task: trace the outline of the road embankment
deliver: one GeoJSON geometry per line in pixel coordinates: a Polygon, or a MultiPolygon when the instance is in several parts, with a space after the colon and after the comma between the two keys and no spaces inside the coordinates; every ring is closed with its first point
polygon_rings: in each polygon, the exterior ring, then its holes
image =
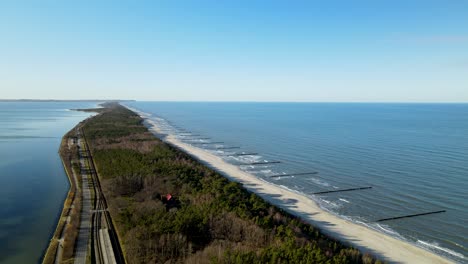
{"type": "Polygon", "coordinates": [[[61,158],[65,173],[69,181],[70,187],[64,202],[61,213],[58,219],[57,226],[52,236],[43,258],[42,263],[44,264],[61,263],[71,263],[73,257],[74,245],[78,227],[81,204],[81,189],[78,183],[79,171],[77,171],[76,160],[77,155],[76,154],[76,129],[74,128],[63,136],[59,149],[59,154],[61,158]]]}

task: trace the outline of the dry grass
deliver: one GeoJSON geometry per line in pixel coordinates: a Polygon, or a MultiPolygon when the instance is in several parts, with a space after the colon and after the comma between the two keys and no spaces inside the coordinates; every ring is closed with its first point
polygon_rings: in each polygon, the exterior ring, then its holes
{"type": "Polygon", "coordinates": [[[58,242],[54,237],[50,242],[46,253],[42,262],[44,264],[51,264],[55,263],[55,259],[57,251],[58,243],[58,242]]]}
{"type": "Polygon", "coordinates": [[[69,258],[71,259],[64,260],[60,263],[62,264],[73,264],[74,262],[74,258],[69,258]]]}
{"type": "Polygon", "coordinates": [[[70,221],[65,227],[63,236],[64,242],[62,260],[66,260],[74,257],[74,250],[76,239],[78,235],[80,222],[81,202],[81,197],[76,197],[75,201],[75,205],[70,214],[70,221]]]}

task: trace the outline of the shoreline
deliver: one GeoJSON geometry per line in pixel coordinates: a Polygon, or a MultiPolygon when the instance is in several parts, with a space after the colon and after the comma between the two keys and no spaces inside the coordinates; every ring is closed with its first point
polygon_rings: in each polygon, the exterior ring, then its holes
{"type": "MultiPolygon", "coordinates": [[[[405,241],[390,236],[364,226],[339,217],[320,208],[317,203],[305,195],[292,191],[262,180],[248,173],[241,170],[236,166],[225,162],[222,158],[204,150],[180,141],[172,135],[168,135],[160,139],[166,142],[190,155],[202,163],[217,171],[230,180],[241,183],[246,189],[257,194],[267,201],[302,219],[316,227],[329,236],[342,242],[358,248],[364,253],[369,253],[374,255],[385,261],[392,263],[456,263],[452,260],[444,257],[405,241]]],[[[146,114],[138,110],[127,107],[132,111],[139,115],[145,122],[149,130],[156,136],[166,134],[161,131],[156,123],[148,118],[146,114]]]]}
{"type": "Polygon", "coordinates": [[[40,259],[40,263],[51,263],[56,261],[57,255],[59,249],[60,243],[60,236],[64,233],[67,224],[67,220],[66,220],[69,215],[76,197],[78,188],[76,185],[75,179],[71,170],[73,170],[65,161],[63,152],[65,147],[68,144],[69,134],[75,129],[73,128],[65,134],[62,138],[61,143],[59,147],[58,154],[60,158],[64,171],[68,179],[69,183],[69,187],[66,196],[64,197],[62,206],[60,211],[57,217],[55,228],[51,234],[49,240],[49,242],[42,255],[40,259]]]}

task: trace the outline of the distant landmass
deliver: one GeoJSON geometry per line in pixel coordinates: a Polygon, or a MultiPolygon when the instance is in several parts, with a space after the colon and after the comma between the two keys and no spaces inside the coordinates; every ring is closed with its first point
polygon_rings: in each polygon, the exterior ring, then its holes
{"type": "Polygon", "coordinates": [[[98,99],[88,99],[90,100],[82,99],[72,100],[52,99],[0,99],[0,102],[127,102],[136,101],[134,100],[129,100],[117,99],[113,100],[105,99],[102,100],[98,99]]]}

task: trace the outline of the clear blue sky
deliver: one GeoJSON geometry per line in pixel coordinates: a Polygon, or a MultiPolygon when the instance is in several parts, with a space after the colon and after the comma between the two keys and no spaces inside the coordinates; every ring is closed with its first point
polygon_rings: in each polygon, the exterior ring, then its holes
{"type": "Polygon", "coordinates": [[[468,1],[443,0],[333,1],[218,1],[36,1],[0,1],[0,98],[104,99],[113,98],[145,100],[210,101],[392,101],[441,102],[468,101],[468,1]]]}

